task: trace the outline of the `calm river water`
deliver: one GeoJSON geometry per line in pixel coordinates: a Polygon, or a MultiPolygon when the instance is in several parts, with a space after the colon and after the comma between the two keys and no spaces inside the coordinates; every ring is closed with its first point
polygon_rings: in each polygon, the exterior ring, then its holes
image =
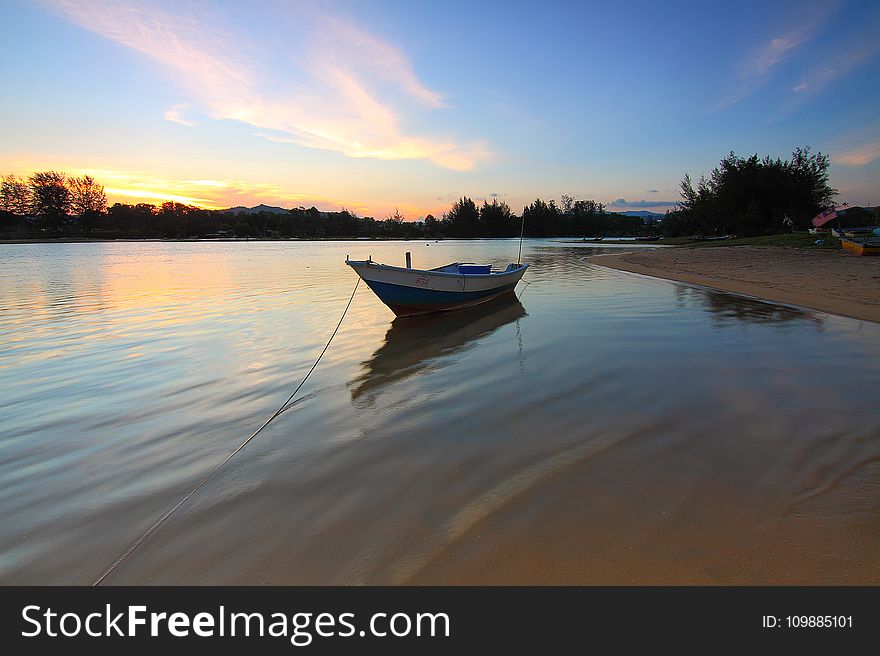
{"type": "MultiPolygon", "coordinates": [[[[532,263],[517,300],[427,320],[397,321],[363,284],[331,348],[293,406],[243,449],[106,580],[111,583],[387,584],[458,583],[642,584],[679,583],[880,584],[880,326],[605,269],[586,260],[609,249],[533,240],[525,243],[523,260],[532,263]]],[[[517,241],[474,242],[260,242],[33,244],[0,247],[0,583],[90,583],[269,416],[303,378],[338,320],[357,278],[343,263],[346,255],[402,264],[407,249],[420,269],[457,261],[514,262],[517,241]]]]}

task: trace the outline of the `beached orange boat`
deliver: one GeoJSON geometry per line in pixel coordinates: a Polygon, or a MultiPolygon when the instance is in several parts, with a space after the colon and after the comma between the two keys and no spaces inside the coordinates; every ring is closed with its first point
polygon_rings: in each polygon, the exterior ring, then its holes
{"type": "Polygon", "coordinates": [[[873,255],[880,255],[880,239],[853,239],[841,238],[841,242],[845,250],[850,253],[858,256],[873,255]]]}

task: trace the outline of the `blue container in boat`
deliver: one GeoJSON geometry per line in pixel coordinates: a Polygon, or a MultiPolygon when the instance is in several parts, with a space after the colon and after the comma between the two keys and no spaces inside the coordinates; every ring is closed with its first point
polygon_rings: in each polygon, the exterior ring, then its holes
{"type": "Polygon", "coordinates": [[[462,264],[459,264],[459,272],[462,274],[468,274],[472,275],[477,274],[490,274],[491,270],[491,265],[462,264]]]}

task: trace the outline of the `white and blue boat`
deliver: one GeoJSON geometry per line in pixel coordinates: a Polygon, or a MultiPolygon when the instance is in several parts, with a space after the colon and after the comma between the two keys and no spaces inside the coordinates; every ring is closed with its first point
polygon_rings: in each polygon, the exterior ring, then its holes
{"type": "Polygon", "coordinates": [[[384,303],[399,317],[415,316],[470,307],[513,293],[529,264],[511,264],[502,270],[493,270],[491,266],[457,262],[433,269],[423,270],[410,268],[410,256],[407,252],[407,267],[398,267],[373,262],[371,258],[365,261],[345,260],[348,264],[384,303]]]}

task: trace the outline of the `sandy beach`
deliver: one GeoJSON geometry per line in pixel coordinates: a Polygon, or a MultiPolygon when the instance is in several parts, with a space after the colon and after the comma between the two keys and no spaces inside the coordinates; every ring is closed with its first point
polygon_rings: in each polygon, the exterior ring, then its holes
{"type": "Polygon", "coordinates": [[[625,271],[705,286],[720,290],[738,293],[773,301],[802,306],[854,318],[880,322],[880,258],[854,257],[841,251],[807,250],[770,247],[739,246],[731,247],[654,249],[620,254],[598,255],[591,258],[593,263],[625,271]]]}

